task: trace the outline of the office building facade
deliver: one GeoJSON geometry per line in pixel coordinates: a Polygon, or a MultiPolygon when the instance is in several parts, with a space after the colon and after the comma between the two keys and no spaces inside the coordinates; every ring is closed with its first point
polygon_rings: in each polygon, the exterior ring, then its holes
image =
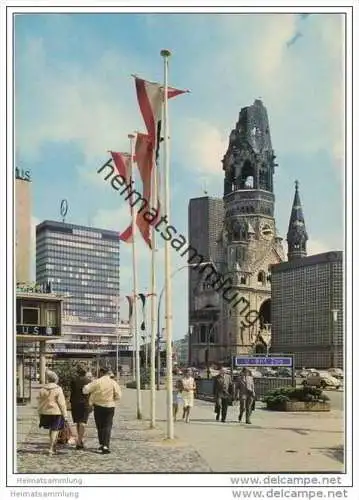
{"type": "Polygon", "coordinates": [[[31,179],[29,171],[22,171],[16,167],[15,174],[15,250],[15,273],[17,283],[24,283],[30,281],[30,254],[29,250],[31,247],[31,179]]]}
{"type": "Polygon", "coordinates": [[[272,353],[295,354],[295,363],[298,368],[304,367],[321,369],[334,368],[343,368],[344,344],[344,336],[343,271],[343,252],[335,251],[292,260],[271,267],[272,280],[272,353]]]}
{"type": "Polygon", "coordinates": [[[68,295],[63,305],[64,322],[73,318],[80,321],[102,323],[117,324],[119,320],[120,264],[119,266],[120,251],[119,236],[116,232],[52,221],[44,221],[36,227],[36,282],[41,283],[51,282],[52,291],[68,295]]]}

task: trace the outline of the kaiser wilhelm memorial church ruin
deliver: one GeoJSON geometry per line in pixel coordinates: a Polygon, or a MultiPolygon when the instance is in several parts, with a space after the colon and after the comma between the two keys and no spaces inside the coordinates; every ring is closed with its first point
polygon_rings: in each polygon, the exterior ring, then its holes
{"type": "MultiPolygon", "coordinates": [[[[275,204],[274,185],[274,175],[277,164],[272,145],[267,111],[261,100],[256,99],[252,105],[242,108],[236,125],[230,134],[228,147],[223,159],[224,182],[223,199],[206,196],[189,200],[189,240],[191,245],[220,272],[224,279],[230,278],[238,297],[245,299],[234,308],[223,296],[198,269],[189,268],[189,363],[228,362],[236,355],[267,354],[271,344],[271,267],[286,260],[282,237],[278,234],[274,213],[275,204]]],[[[306,256],[306,244],[308,239],[296,180],[294,200],[287,237],[289,262],[306,256]]]]}

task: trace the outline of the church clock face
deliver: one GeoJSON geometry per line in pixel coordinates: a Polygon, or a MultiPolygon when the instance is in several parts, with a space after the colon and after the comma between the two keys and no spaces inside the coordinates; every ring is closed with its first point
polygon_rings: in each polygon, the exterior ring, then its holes
{"type": "Polygon", "coordinates": [[[274,234],[274,230],[273,225],[267,222],[262,222],[260,226],[260,234],[263,239],[269,240],[273,238],[274,234]]]}

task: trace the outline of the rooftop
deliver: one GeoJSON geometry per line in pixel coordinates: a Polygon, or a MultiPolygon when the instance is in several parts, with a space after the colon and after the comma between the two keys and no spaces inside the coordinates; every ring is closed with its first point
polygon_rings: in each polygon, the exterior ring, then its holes
{"type": "Polygon", "coordinates": [[[300,258],[296,260],[284,262],[277,264],[271,266],[271,270],[272,274],[296,268],[306,267],[311,265],[324,264],[330,262],[339,261],[343,261],[343,251],[335,250],[337,251],[332,251],[300,258]]]}

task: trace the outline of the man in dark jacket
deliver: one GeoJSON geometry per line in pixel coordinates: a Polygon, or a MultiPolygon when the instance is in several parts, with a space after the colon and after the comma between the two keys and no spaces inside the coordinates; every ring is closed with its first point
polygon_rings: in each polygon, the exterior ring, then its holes
{"type": "Polygon", "coordinates": [[[233,385],[231,376],[228,374],[224,368],[221,368],[220,373],[214,379],[214,388],[215,406],[216,420],[219,421],[220,417],[222,422],[226,422],[227,412],[228,406],[232,403],[233,397],[233,385]]]}
{"type": "Polygon", "coordinates": [[[85,432],[85,426],[87,423],[89,415],[91,410],[89,402],[89,396],[82,393],[83,387],[90,382],[89,374],[83,366],[79,365],[77,368],[77,376],[71,381],[71,394],[70,396],[71,410],[73,421],[76,425],[77,431],[77,442],[76,449],[83,449],[84,445],[83,441],[85,432]]]}
{"type": "Polygon", "coordinates": [[[255,393],[254,382],[251,371],[247,368],[243,368],[236,382],[236,400],[239,400],[240,406],[240,411],[238,419],[240,423],[245,412],[246,423],[251,424],[250,418],[254,407],[255,397],[255,393]]]}

